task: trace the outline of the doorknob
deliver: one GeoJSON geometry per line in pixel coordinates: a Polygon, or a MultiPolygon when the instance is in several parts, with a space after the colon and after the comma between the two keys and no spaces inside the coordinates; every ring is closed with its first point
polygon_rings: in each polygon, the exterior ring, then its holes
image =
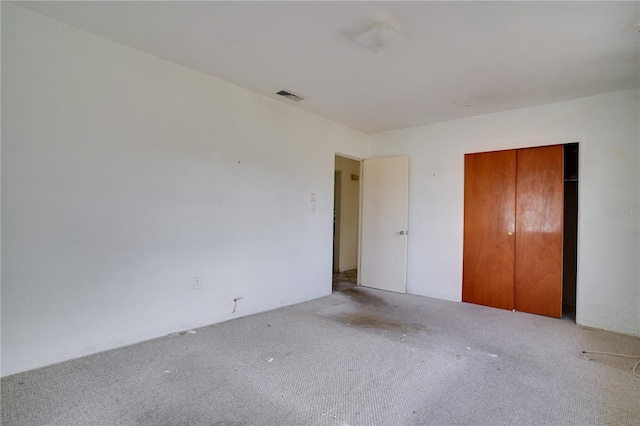
{"type": "Polygon", "coordinates": [[[513,235],[514,232],[509,230],[507,233],[509,236],[513,235]]]}
{"type": "Polygon", "coordinates": [[[401,235],[405,235],[409,233],[405,231],[404,231],[400,231],[399,234],[401,235]]]}

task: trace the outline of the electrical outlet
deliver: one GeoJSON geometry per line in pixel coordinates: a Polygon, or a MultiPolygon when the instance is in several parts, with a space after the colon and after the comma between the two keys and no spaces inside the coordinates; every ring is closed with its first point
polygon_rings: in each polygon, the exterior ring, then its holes
{"type": "Polygon", "coordinates": [[[197,276],[199,277],[194,277],[193,284],[193,289],[196,290],[201,289],[201,277],[197,276]]]}

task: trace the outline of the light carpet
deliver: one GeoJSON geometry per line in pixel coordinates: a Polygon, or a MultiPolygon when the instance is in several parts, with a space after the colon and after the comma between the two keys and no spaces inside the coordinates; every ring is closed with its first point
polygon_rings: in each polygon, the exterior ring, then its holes
{"type": "Polygon", "coordinates": [[[640,338],[578,327],[569,319],[555,319],[467,304],[373,290],[338,282],[333,295],[317,300],[198,329],[196,334],[174,335],[7,377],[2,379],[2,425],[24,425],[466,425],[640,425],[640,380],[630,372],[636,360],[581,353],[582,349],[640,355],[640,338]]]}

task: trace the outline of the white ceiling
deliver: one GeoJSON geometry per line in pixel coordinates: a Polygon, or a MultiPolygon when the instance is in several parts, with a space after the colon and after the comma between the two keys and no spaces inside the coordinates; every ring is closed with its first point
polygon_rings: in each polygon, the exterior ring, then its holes
{"type": "Polygon", "coordinates": [[[70,25],[230,82],[370,134],[401,128],[565,100],[640,86],[640,63],[639,2],[605,2],[18,2],[22,6],[70,25]],[[373,23],[386,19],[407,36],[376,55],[352,39],[373,23]],[[307,98],[298,103],[274,95],[281,89],[293,90],[307,98]]]}

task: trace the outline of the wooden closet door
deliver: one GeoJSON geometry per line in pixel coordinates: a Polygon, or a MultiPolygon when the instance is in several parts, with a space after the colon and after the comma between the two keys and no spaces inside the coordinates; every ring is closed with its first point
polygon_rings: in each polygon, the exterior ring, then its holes
{"type": "Polygon", "coordinates": [[[516,182],[516,150],[465,155],[464,239],[463,270],[463,301],[483,305],[506,309],[513,309],[514,297],[515,214],[516,182]]]}
{"type": "Polygon", "coordinates": [[[515,284],[515,310],[554,317],[562,317],[562,280],[564,193],[563,156],[563,145],[525,149],[517,150],[516,243],[515,284]]]}

